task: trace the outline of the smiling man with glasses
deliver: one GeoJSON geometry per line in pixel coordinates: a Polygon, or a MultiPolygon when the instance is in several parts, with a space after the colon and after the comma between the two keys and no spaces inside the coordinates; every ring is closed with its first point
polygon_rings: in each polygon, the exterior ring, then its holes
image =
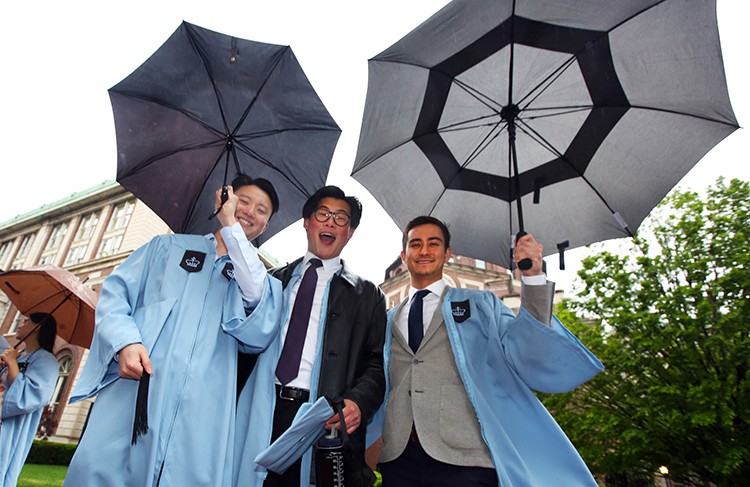
{"type": "MultiPolygon", "coordinates": [[[[309,484],[311,468],[311,450],[281,474],[268,471],[254,462],[255,456],[288,429],[301,406],[323,396],[334,402],[343,400],[343,414],[349,436],[344,448],[345,484],[349,487],[370,486],[376,478],[365,462],[365,426],[384,398],[385,384],[382,349],[385,332],[385,298],[378,287],[351,272],[339,256],[360,223],[362,208],[358,199],[344,194],[339,187],[325,186],[309,198],[302,211],[307,238],[307,254],[295,262],[270,272],[283,284],[284,296],[277,313],[252,313],[251,318],[266,324],[271,320],[281,320],[281,335],[261,354],[239,398],[237,419],[239,468],[235,483],[247,487],[305,486],[309,484]]],[[[339,422],[337,414],[327,421],[327,429],[339,422]]]]}

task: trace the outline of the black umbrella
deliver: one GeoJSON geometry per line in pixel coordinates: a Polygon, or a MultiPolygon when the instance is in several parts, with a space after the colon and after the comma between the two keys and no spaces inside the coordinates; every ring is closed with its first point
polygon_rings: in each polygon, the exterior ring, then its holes
{"type": "Polygon", "coordinates": [[[207,218],[214,211],[216,189],[230,182],[238,172],[270,179],[280,196],[280,210],[272,219],[259,244],[300,218],[302,205],[309,195],[325,184],[333,152],[341,131],[318,97],[289,47],[255,42],[225,35],[183,22],[167,41],[133,73],[109,90],[115,120],[118,151],[117,181],[153,209],[175,232],[202,234],[215,231],[219,224],[207,218]]]}
{"type": "Polygon", "coordinates": [[[544,245],[546,254],[611,238],[631,236],[648,213],[711,148],[738,127],[727,94],[716,21],[715,0],[634,0],[601,4],[574,0],[455,0],[369,63],[369,87],[353,176],[369,189],[401,228],[415,215],[430,214],[449,223],[455,252],[511,267],[511,237],[526,227],[544,245]]]}

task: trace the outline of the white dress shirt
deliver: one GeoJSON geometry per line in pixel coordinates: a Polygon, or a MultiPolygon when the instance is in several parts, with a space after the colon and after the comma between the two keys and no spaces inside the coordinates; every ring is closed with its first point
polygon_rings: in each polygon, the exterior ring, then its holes
{"type": "MultiPolygon", "coordinates": [[[[266,268],[258,256],[255,248],[248,240],[239,222],[235,222],[232,226],[220,228],[220,233],[223,239],[234,268],[234,277],[237,282],[246,307],[254,308],[259,303],[262,296],[263,286],[267,272],[266,268]]],[[[214,234],[210,234],[205,237],[217,244],[214,234]]],[[[220,258],[217,253],[216,259],[220,258]]]]}
{"type": "MultiPolygon", "coordinates": [[[[317,350],[319,328],[322,310],[322,305],[328,285],[331,279],[342,267],[340,256],[327,260],[320,259],[323,265],[316,270],[318,276],[305,341],[303,348],[298,376],[286,385],[288,386],[302,389],[310,390],[311,373],[317,350]]],[[[282,335],[282,348],[285,340],[292,308],[302,279],[300,278],[294,283],[291,293],[289,304],[290,311],[289,316],[283,326],[282,335]]],[[[310,259],[317,257],[308,251],[302,260],[300,276],[303,276],[308,267],[310,259]]]]}

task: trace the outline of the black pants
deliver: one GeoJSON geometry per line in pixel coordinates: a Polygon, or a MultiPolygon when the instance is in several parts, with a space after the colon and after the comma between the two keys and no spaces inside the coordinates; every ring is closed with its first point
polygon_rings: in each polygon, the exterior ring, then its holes
{"type": "Polygon", "coordinates": [[[498,478],[494,469],[478,467],[466,467],[447,464],[434,459],[427,454],[419,443],[409,440],[405,450],[396,460],[379,464],[379,470],[382,476],[382,487],[477,487],[483,486],[492,487],[498,487],[498,478]]]}
{"type": "MultiPolygon", "coordinates": [[[[271,442],[274,441],[290,427],[297,412],[305,401],[291,401],[277,398],[274,412],[271,442]]],[[[279,474],[269,471],[263,485],[265,487],[299,487],[300,483],[301,457],[282,474],[279,474]]]]}

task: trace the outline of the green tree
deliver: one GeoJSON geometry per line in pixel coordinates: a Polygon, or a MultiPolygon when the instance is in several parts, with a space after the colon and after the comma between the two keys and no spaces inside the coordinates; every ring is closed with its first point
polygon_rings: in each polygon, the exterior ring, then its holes
{"type": "Polygon", "coordinates": [[[635,238],[624,243],[628,248],[624,253],[603,252],[585,259],[579,275],[583,285],[577,296],[563,304],[558,311],[572,330],[604,362],[606,370],[583,386],[570,393],[543,398],[595,474],[614,475],[630,473],[636,476],[657,471],[660,465],[667,465],[672,478],[685,484],[701,486],[707,481],[719,486],[747,485],[750,474],[750,277],[750,183],[718,179],[703,198],[695,192],[677,192],[665,199],[640,228],[635,238]]]}

